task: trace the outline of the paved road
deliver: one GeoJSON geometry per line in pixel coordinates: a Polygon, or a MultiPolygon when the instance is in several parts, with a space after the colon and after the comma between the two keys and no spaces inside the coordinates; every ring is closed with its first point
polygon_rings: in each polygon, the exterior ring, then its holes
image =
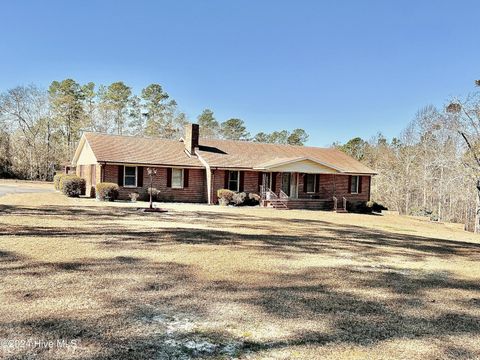
{"type": "Polygon", "coordinates": [[[52,192],[55,190],[51,189],[49,189],[38,187],[39,188],[30,185],[28,186],[24,186],[16,184],[15,186],[5,185],[0,185],[0,197],[7,194],[12,193],[39,193],[52,192]]]}

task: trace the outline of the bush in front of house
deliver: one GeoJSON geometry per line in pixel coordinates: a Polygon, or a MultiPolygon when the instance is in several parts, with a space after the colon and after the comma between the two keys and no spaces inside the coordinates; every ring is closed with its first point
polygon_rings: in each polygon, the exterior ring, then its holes
{"type": "Polygon", "coordinates": [[[247,194],[244,192],[238,192],[240,193],[235,193],[232,198],[232,202],[233,202],[235,206],[241,206],[245,205],[245,201],[247,198],[247,194]]]}
{"type": "Polygon", "coordinates": [[[378,203],[374,201],[368,201],[366,204],[367,207],[372,209],[373,212],[380,213],[384,210],[388,210],[388,208],[387,208],[381,204],[378,203]]]}
{"type": "Polygon", "coordinates": [[[78,197],[83,194],[85,194],[86,183],[85,179],[79,177],[75,175],[70,175],[66,176],[63,176],[60,181],[60,188],[63,194],[67,195],[69,197],[78,197]]]}
{"type": "Polygon", "coordinates": [[[152,187],[150,190],[150,187],[146,189],[142,189],[139,194],[138,200],[143,201],[150,201],[150,193],[152,193],[152,201],[156,202],[160,201],[161,195],[161,194],[160,190],[157,189],[152,187]]]}
{"type": "Polygon", "coordinates": [[[105,201],[110,200],[108,201],[113,201],[117,199],[118,199],[119,191],[119,187],[117,184],[113,183],[105,182],[101,182],[103,183],[98,183],[96,186],[96,196],[98,200],[105,201]]]}
{"type": "Polygon", "coordinates": [[[380,204],[373,201],[367,201],[369,202],[348,203],[348,211],[366,214],[370,214],[373,212],[377,213],[381,213],[382,210],[388,210],[387,208],[380,204]]]}
{"type": "Polygon", "coordinates": [[[250,193],[242,192],[240,193],[236,193],[233,198],[233,203],[237,206],[255,206],[259,205],[261,197],[258,194],[254,193],[250,193]]]}
{"type": "Polygon", "coordinates": [[[235,194],[235,192],[231,190],[227,189],[220,189],[218,190],[217,191],[217,197],[220,205],[226,206],[227,205],[231,203],[235,194]]]}
{"type": "Polygon", "coordinates": [[[131,202],[136,202],[140,195],[138,192],[133,192],[129,194],[129,195],[131,202]]]}
{"type": "Polygon", "coordinates": [[[260,195],[254,193],[242,192],[236,192],[226,189],[218,189],[217,194],[218,200],[220,205],[226,206],[227,205],[232,204],[236,206],[254,206],[259,205],[260,199],[261,199],[260,195]]]}
{"type": "Polygon", "coordinates": [[[259,194],[253,193],[249,193],[248,196],[248,206],[255,206],[260,204],[261,197],[259,194]]]}
{"type": "Polygon", "coordinates": [[[158,201],[159,199],[160,191],[158,189],[151,187],[153,188],[148,188],[147,192],[148,202],[150,198],[150,194],[152,197],[152,201],[158,201]]]}
{"type": "MultiPolygon", "coordinates": [[[[66,194],[67,190],[65,190],[65,184],[68,183],[70,184],[73,179],[75,184],[77,184],[80,188],[80,193],[79,195],[85,195],[86,191],[86,181],[78,176],[73,174],[60,174],[63,175],[59,177],[59,183],[58,187],[61,192],[65,194],[66,194]],[[83,180],[78,180],[81,179],[83,180]]],[[[67,191],[73,194],[78,190],[74,188],[71,187],[76,185],[68,185],[70,186],[70,190],[67,191]]],[[[78,195],[73,195],[73,196],[77,196],[78,195]]]]}
{"type": "Polygon", "coordinates": [[[54,184],[54,189],[56,190],[60,190],[60,182],[61,178],[67,175],[68,174],[60,173],[55,175],[53,180],[54,184]]]}

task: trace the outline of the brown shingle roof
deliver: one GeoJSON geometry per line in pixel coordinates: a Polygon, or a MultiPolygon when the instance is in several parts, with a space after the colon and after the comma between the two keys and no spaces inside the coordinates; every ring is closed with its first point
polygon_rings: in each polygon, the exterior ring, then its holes
{"type": "MultiPolygon", "coordinates": [[[[351,157],[337,149],[260,143],[243,141],[200,139],[199,155],[213,168],[225,168],[250,169],[287,159],[308,158],[346,173],[375,174],[375,172],[351,157]]],[[[110,135],[95,133],[85,133],[85,137],[99,162],[115,162],[122,163],[181,166],[204,167],[197,157],[189,157],[184,150],[184,145],[182,141],[151,138],[110,135]]]]}
{"type": "Polygon", "coordinates": [[[204,167],[196,157],[190,157],[184,152],[184,143],[177,140],[171,140],[155,138],[110,135],[97,133],[85,133],[84,135],[99,162],[112,162],[137,164],[165,165],[195,167],[204,167]]]}
{"type": "Polygon", "coordinates": [[[261,143],[242,141],[220,140],[206,140],[200,139],[200,154],[207,162],[212,167],[241,168],[253,168],[275,162],[275,160],[281,161],[286,159],[307,158],[347,173],[375,174],[374,171],[341,151],[333,148],[325,148],[261,143]]]}

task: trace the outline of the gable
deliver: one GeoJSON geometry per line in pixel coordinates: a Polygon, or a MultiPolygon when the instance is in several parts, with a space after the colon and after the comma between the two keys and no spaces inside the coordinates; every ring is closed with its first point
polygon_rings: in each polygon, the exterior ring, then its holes
{"type": "Polygon", "coordinates": [[[332,168],[311,160],[309,159],[300,160],[283,164],[276,165],[266,168],[266,170],[276,172],[289,172],[312,173],[338,173],[338,171],[332,168]]]}
{"type": "Polygon", "coordinates": [[[85,165],[96,164],[97,160],[94,153],[89,144],[88,141],[84,141],[77,158],[76,165],[85,165]]]}

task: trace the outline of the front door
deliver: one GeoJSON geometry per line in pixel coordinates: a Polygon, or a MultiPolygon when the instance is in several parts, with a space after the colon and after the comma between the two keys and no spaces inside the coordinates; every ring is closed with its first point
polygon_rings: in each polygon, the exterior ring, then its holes
{"type": "Polygon", "coordinates": [[[298,196],[298,178],[297,173],[282,173],[282,186],[281,188],[283,192],[291,198],[297,198],[298,196]]]}
{"type": "Polygon", "coordinates": [[[291,174],[289,173],[282,173],[282,186],[281,188],[284,193],[289,196],[290,196],[291,192],[291,174]]]}
{"type": "Polygon", "coordinates": [[[275,189],[271,189],[272,187],[272,173],[268,172],[269,173],[263,173],[263,178],[262,180],[263,186],[268,188],[272,190],[273,191],[275,191],[275,189]]]}

